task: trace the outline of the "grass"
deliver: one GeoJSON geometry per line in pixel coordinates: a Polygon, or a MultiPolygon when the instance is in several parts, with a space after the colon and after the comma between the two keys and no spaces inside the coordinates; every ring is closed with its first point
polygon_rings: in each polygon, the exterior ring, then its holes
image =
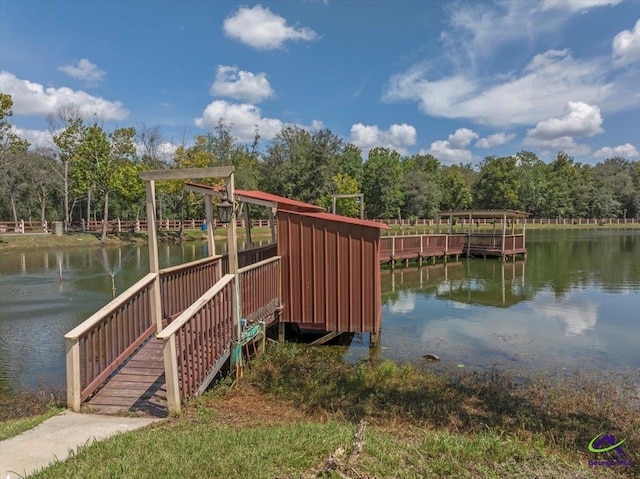
{"type": "Polygon", "coordinates": [[[329,347],[317,348],[286,345],[270,348],[264,357],[254,362],[238,385],[226,379],[199,398],[188,402],[183,413],[159,424],[85,447],[66,462],[58,463],[33,476],[37,478],[96,478],[215,477],[232,478],[390,477],[481,478],[597,478],[638,477],[638,467],[590,467],[589,459],[605,460],[586,450],[590,439],[603,431],[627,438],[627,459],[640,463],[640,414],[637,378],[611,377],[573,373],[561,378],[539,377],[519,380],[499,371],[472,371],[442,368],[432,363],[421,366],[400,365],[390,362],[353,364],[342,360],[343,350],[329,347]]]}
{"type": "MultiPolygon", "coordinates": [[[[0,235],[0,252],[19,250],[56,247],[61,248],[84,246],[101,246],[100,239],[100,234],[86,233],[71,233],[60,236],[48,235],[0,235]]],[[[147,232],[132,233],[128,232],[107,235],[106,246],[114,246],[137,243],[146,243],[148,239],[147,232]]],[[[186,229],[181,240],[178,235],[178,231],[160,231],[158,235],[159,241],[171,242],[188,241],[206,241],[206,234],[199,230],[186,229]]],[[[254,227],[252,231],[252,240],[271,238],[271,230],[267,227],[254,227]]],[[[219,240],[227,240],[227,230],[223,228],[217,228],[214,233],[214,239],[219,240]]],[[[243,241],[246,237],[244,228],[238,228],[238,239],[243,241]]]]}
{"type": "Polygon", "coordinates": [[[39,389],[39,391],[29,390],[12,391],[0,386],[0,440],[8,439],[34,427],[63,410],[62,394],[60,391],[39,389]]]}
{"type": "MultiPolygon", "coordinates": [[[[605,223],[601,224],[526,224],[526,231],[542,229],[596,229],[605,230],[610,229],[615,230],[640,229],[640,223],[618,224],[612,224],[605,223]]],[[[437,234],[438,230],[436,226],[431,226],[421,225],[411,226],[389,225],[389,230],[382,230],[382,236],[396,235],[437,234]]],[[[491,233],[493,230],[493,225],[489,224],[474,225],[471,232],[476,233],[491,233]]],[[[459,224],[454,226],[453,234],[464,234],[468,233],[468,225],[459,224]]],[[[440,234],[449,234],[449,229],[448,225],[441,225],[440,230],[440,234]]],[[[516,235],[522,233],[522,225],[516,225],[515,230],[516,235]]],[[[496,233],[501,235],[502,229],[500,224],[496,224],[496,233]]],[[[507,227],[507,234],[511,234],[511,228],[507,227]]]]}

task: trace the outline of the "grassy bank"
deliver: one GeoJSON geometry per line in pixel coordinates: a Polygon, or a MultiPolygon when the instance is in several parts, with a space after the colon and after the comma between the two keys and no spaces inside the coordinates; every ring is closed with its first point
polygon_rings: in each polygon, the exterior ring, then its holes
{"type": "MultiPolygon", "coordinates": [[[[564,225],[560,224],[526,224],[526,231],[535,230],[553,230],[564,229],[595,230],[635,230],[640,229],[640,223],[630,224],[605,224],[568,224],[564,225]]],[[[439,229],[435,226],[422,226],[424,225],[410,226],[390,225],[389,229],[382,231],[382,235],[437,234],[439,229]]],[[[482,224],[478,225],[473,225],[472,233],[491,233],[493,230],[493,225],[489,224],[482,224]]],[[[468,233],[468,225],[464,226],[459,224],[454,226],[453,234],[464,234],[468,233]]],[[[441,225],[440,230],[441,234],[449,233],[449,229],[447,225],[441,225]]],[[[515,230],[515,234],[520,234],[522,230],[522,225],[516,225],[515,230]]],[[[496,232],[502,233],[501,225],[496,225],[496,232]]],[[[510,226],[507,230],[507,234],[511,233],[510,226]]]]}
{"type": "Polygon", "coordinates": [[[61,391],[51,390],[26,390],[14,391],[0,386],[0,440],[10,438],[36,426],[45,420],[62,411],[64,404],[61,391]]]}
{"type": "MultiPolygon", "coordinates": [[[[0,252],[8,251],[47,248],[61,248],[101,246],[99,234],[87,233],[71,233],[60,236],[48,235],[32,235],[28,234],[22,235],[0,235],[0,252]]],[[[147,243],[149,237],[145,231],[138,233],[130,233],[108,234],[105,246],[117,246],[131,244],[147,243]]],[[[201,230],[185,230],[181,240],[177,231],[162,231],[158,233],[159,242],[202,241],[206,241],[207,237],[201,230]]],[[[252,240],[266,239],[272,236],[269,228],[262,227],[260,228],[252,228],[252,240]]],[[[214,235],[215,240],[227,240],[227,230],[223,228],[216,228],[214,235]]],[[[246,237],[244,228],[238,228],[238,239],[242,242],[246,237]]]]}
{"type": "Polygon", "coordinates": [[[587,444],[602,431],[625,439],[626,460],[640,462],[640,412],[637,385],[639,379],[570,374],[560,380],[536,377],[522,382],[500,372],[448,370],[431,363],[420,366],[402,366],[386,361],[374,365],[345,363],[342,359],[343,350],[286,345],[270,348],[266,356],[252,364],[241,383],[232,385],[226,380],[187,406],[183,414],[148,429],[119,436],[88,447],[64,463],[57,464],[34,476],[40,478],[145,477],[218,478],[353,477],[556,478],[637,477],[639,467],[589,467],[589,460],[606,460],[612,453],[590,454],[587,444]]]}

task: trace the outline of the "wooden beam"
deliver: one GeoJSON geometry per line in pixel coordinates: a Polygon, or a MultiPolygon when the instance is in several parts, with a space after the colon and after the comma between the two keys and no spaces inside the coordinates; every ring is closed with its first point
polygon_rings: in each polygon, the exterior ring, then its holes
{"type": "Polygon", "coordinates": [[[324,344],[329,341],[335,338],[341,334],[343,333],[335,331],[327,334],[309,344],[311,345],[311,346],[324,344]]]}
{"type": "Polygon", "coordinates": [[[172,180],[185,179],[208,178],[212,178],[216,177],[221,178],[228,178],[234,173],[234,166],[224,166],[222,167],[196,168],[179,169],[157,170],[143,171],[139,173],[140,178],[147,181],[150,180],[172,180]]]}

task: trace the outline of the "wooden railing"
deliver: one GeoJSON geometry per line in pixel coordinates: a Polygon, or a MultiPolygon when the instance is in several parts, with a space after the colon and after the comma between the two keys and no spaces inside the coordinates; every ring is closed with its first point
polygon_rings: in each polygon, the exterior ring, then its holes
{"type": "Polygon", "coordinates": [[[156,336],[164,342],[164,359],[169,411],[179,411],[181,400],[199,394],[205,390],[229,356],[231,345],[234,339],[235,295],[235,275],[227,274],[156,336]]]}
{"type": "MultiPolygon", "coordinates": [[[[425,257],[463,254],[467,252],[481,254],[485,252],[502,253],[502,235],[498,233],[494,234],[482,234],[474,233],[469,236],[468,234],[438,235],[409,235],[380,237],[380,256],[381,260],[425,257]]],[[[524,248],[524,235],[520,234],[505,235],[505,243],[504,254],[510,254],[514,251],[521,252],[524,248]]]]}
{"type": "Polygon", "coordinates": [[[449,254],[461,254],[463,248],[466,244],[466,235],[437,235],[421,235],[389,236],[381,237],[381,241],[380,252],[381,258],[400,257],[435,256],[449,254]]]}
{"type": "Polygon", "coordinates": [[[179,313],[185,310],[215,284],[222,277],[222,256],[216,256],[206,258],[172,267],[160,270],[160,283],[162,299],[162,315],[163,321],[170,322],[179,313]]]}
{"type": "Polygon", "coordinates": [[[0,234],[32,234],[37,233],[44,234],[49,233],[49,224],[45,221],[44,223],[37,221],[28,221],[20,220],[16,222],[12,221],[0,221],[0,234]]]}
{"type": "MultiPolygon", "coordinates": [[[[238,340],[234,325],[236,299],[235,294],[235,275],[227,274],[186,309],[156,336],[164,342],[164,360],[167,385],[167,398],[170,411],[179,411],[181,402],[184,398],[196,396],[203,392],[213,379],[230,355],[233,342],[238,340]]],[[[279,309],[281,302],[281,257],[274,257],[239,269],[238,274],[241,289],[242,305],[241,309],[247,321],[246,328],[266,320],[279,309]]]]}
{"type": "MultiPolygon", "coordinates": [[[[640,223],[640,218],[527,218],[525,219],[515,219],[516,224],[546,224],[553,225],[592,224],[596,225],[601,224],[636,224],[640,223]]],[[[414,220],[406,219],[375,219],[372,221],[384,223],[390,225],[413,226],[418,226],[449,225],[449,218],[440,218],[439,222],[433,219],[418,219],[414,220]]],[[[491,219],[483,218],[472,218],[472,224],[502,224],[502,218],[491,219]]],[[[468,218],[456,218],[456,224],[469,224],[468,218]]]]}
{"type": "MultiPolygon", "coordinates": [[[[266,245],[242,250],[238,252],[238,267],[241,268],[264,260],[273,257],[277,254],[277,243],[270,243],[266,245]]],[[[228,258],[228,254],[224,254],[222,257],[222,270],[223,274],[227,274],[229,271],[228,258]]]]}
{"type": "Polygon", "coordinates": [[[281,281],[281,256],[276,256],[239,269],[242,303],[242,312],[249,326],[268,320],[280,306],[282,286],[281,281]]]}
{"type": "Polygon", "coordinates": [[[83,401],[89,397],[126,359],[156,331],[156,324],[152,321],[150,312],[152,305],[152,289],[158,274],[149,273],[128,289],[81,324],[65,335],[66,345],[67,387],[67,398],[68,406],[77,411],[83,401]]]}

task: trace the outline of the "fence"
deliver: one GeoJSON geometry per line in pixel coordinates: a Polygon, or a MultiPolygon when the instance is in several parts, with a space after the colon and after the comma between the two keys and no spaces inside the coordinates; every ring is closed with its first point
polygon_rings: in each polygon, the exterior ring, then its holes
{"type": "MultiPolygon", "coordinates": [[[[516,224],[554,224],[552,225],[592,224],[596,225],[603,224],[640,224],[640,219],[636,218],[593,218],[589,219],[573,218],[529,218],[525,219],[515,219],[516,224]]],[[[417,219],[413,220],[407,219],[374,219],[373,221],[384,223],[389,225],[412,226],[434,226],[438,224],[445,225],[449,224],[449,218],[442,218],[438,221],[433,219],[417,219]]],[[[490,219],[482,219],[473,218],[472,224],[493,224],[494,220],[490,219]]],[[[456,224],[469,224],[469,218],[457,218],[456,224]]],[[[495,224],[502,224],[502,218],[495,218],[495,224]]]]}

